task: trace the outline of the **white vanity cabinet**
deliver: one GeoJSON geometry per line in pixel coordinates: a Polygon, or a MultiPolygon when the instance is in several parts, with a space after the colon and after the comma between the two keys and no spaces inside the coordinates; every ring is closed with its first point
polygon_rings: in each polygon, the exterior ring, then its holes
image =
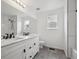
{"type": "MultiPolygon", "coordinates": [[[[6,46],[1,47],[1,59],[33,59],[33,58],[39,50],[39,39],[36,35],[36,37],[25,39],[21,40],[23,41],[16,42],[12,44],[10,44],[6,46]]],[[[17,40],[18,40],[18,39],[17,38],[17,40]]],[[[19,38],[19,40],[20,40],[20,39],[19,38]]]]}
{"type": "Polygon", "coordinates": [[[1,59],[25,59],[25,50],[24,52],[25,48],[25,41],[20,41],[22,42],[18,42],[11,45],[7,46],[1,48],[1,59]]]}
{"type": "Polygon", "coordinates": [[[33,37],[35,38],[32,38],[27,41],[26,42],[26,59],[33,59],[33,58],[39,50],[39,38],[37,37],[33,37]]]}

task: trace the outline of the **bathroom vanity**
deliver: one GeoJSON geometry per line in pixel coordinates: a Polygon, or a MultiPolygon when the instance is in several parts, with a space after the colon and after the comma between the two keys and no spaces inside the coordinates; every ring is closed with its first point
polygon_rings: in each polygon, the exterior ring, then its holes
{"type": "Polygon", "coordinates": [[[39,39],[37,35],[30,35],[25,37],[24,35],[24,38],[11,39],[10,41],[10,39],[6,40],[2,40],[1,43],[1,59],[32,59],[36,54],[39,50],[39,39]]]}
{"type": "MultiPolygon", "coordinates": [[[[6,38],[1,39],[1,59],[32,59],[36,54],[39,50],[39,39],[38,35],[32,34],[31,34],[24,36],[22,35],[18,37],[12,38],[7,38],[5,39],[6,38]]],[[[15,33],[16,36],[18,30],[19,31],[21,31],[16,29],[20,29],[20,25],[19,23],[19,27],[17,27],[18,23],[20,20],[21,16],[20,18],[19,15],[26,14],[26,9],[25,10],[26,5],[24,4],[24,0],[19,1],[21,0],[6,0],[8,1],[4,0],[1,0],[1,16],[2,20],[1,18],[2,22],[1,23],[2,27],[1,25],[2,30],[1,33],[2,37],[3,35],[4,37],[6,32],[8,37],[8,33],[9,34],[13,33],[11,32],[15,33]],[[18,19],[19,21],[17,21],[18,19]]],[[[30,16],[28,13],[27,14],[30,16]]],[[[27,15],[24,16],[26,17],[27,15]]]]}

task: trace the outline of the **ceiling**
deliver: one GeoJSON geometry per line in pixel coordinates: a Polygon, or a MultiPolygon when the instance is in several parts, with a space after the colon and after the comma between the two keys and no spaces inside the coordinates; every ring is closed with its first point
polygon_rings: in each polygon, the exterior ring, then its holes
{"type": "Polygon", "coordinates": [[[26,5],[26,9],[30,10],[31,11],[36,11],[34,12],[39,11],[35,9],[37,8],[40,8],[39,12],[40,11],[46,11],[56,9],[61,7],[64,6],[64,1],[66,0],[23,0],[26,5]]]}

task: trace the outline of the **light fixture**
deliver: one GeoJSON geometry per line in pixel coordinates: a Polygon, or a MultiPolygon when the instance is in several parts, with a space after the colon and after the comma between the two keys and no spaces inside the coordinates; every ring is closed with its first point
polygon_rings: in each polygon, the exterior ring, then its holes
{"type": "Polygon", "coordinates": [[[26,6],[22,1],[18,0],[11,0],[13,1],[17,3],[17,4],[23,8],[27,7],[26,6]]]}
{"type": "Polygon", "coordinates": [[[29,25],[30,23],[29,19],[28,21],[27,19],[24,23],[24,25],[29,25]]]}

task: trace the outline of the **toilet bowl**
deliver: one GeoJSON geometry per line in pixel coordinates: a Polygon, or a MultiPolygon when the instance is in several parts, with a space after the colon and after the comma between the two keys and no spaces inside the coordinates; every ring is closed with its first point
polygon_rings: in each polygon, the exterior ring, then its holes
{"type": "Polygon", "coordinates": [[[39,41],[40,47],[41,48],[43,48],[45,41],[39,41]]]}

